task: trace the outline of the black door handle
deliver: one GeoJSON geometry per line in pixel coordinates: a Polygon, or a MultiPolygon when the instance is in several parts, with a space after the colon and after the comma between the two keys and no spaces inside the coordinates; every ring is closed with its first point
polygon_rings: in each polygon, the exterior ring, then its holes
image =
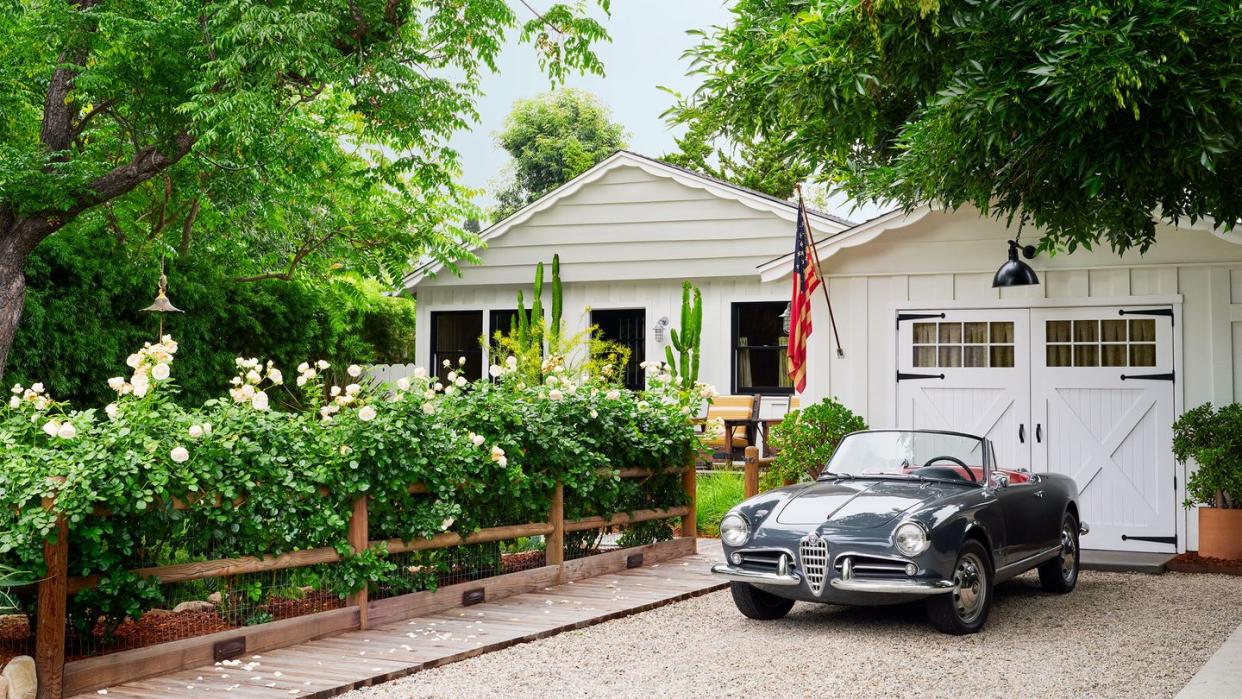
{"type": "Polygon", "coordinates": [[[1018,431],[1020,443],[1025,443],[1025,433],[1024,424],[1020,424],[1019,427],[1019,433],[1018,431]]]}
{"type": "Polygon", "coordinates": [[[1042,443],[1042,423],[1037,423],[1035,434],[1038,443],[1042,443]]]}

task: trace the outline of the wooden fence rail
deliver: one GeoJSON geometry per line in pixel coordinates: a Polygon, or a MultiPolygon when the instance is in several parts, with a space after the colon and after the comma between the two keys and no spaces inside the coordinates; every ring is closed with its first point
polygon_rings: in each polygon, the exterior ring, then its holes
{"type": "MultiPolygon", "coordinates": [[[[98,584],[99,576],[68,577],[69,533],[65,517],[58,517],[54,536],[43,544],[48,573],[38,586],[35,659],[39,677],[39,699],[61,699],[64,694],[99,688],[159,672],[173,671],[175,665],[195,662],[196,653],[185,650],[190,644],[199,649],[199,639],[192,638],[125,652],[135,656],[122,662],[108,664],[105,656],[75,662],[83,667],[66,683],[65,676],[66,614],[68,597],[98,584]]],[[[369,547],[384,547],[390,554],[438,549],[544,535],[547,566],[556,568],[551,580],[565,580],[564,533],[681,517],[681,539],[695,539],[695,468],[689,466],[652,470],[636,468],[600,470],[600,474],[628,478],[681,474],[688,505],[626,512],[568,520],[564,519],[564,488],[559,482],[555,487],[546,521],[492,527],[465,534],[443,532],[426,539],[404,540],[400,539],[372,540],[368,539],[368,496],[355,497],[346,535],[352,552],[357,553],[369,547]]],[[[339,562],[342,556],[332,547],[322,547],[268,556],[246,556],[135,569],[128,572],[166,584],[288,569],[339,562]]],[[[367,585],[347,598],[346,608],[246,628],[247,635],[262,636],[267,647],[297,643],[328,633],[368,628],[369,591],[367,585]]],[[[428,493],[426,485],[416,483],[409,486],[410,493],[428,493]]],[[[46,499],[42,506],[50,510],[56,508],[53,499],[46,499]]],[[[208,507],[223,507],[220,497],[213,498],[208,507]]],[[[173,506],[183,510],[188,503],[174,499],[173,506]]],[[[107,510],[97,510],[96,516],[108,516],[107,510]]],[[[230,504],[240,506],[244,498],[230,504]]]]}

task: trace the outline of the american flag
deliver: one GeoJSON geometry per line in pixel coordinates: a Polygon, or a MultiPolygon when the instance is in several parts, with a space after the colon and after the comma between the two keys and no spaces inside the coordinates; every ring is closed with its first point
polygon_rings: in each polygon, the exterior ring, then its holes
{"type": "Polygon", "coordinates": [[[812,294],[820,283],[806,226],[806,213],[804,204],[800,202],[795,241],[792,296],[790,306],[790,324],[788,350],[788,371],[797,392],[804,392],[806,385],[807,341],[812,331],[812,294]]]}

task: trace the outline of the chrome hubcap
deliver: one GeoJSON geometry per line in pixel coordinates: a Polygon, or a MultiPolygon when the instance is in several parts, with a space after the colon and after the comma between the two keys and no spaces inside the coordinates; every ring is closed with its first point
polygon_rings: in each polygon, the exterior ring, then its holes
{"type": "Polygon", "coordinates": [[[1063,528],[1061,535],[1061,567],[1063,580],[1067,582],[1072,582],[1076,576],[1077,572],[1077,551],[1073,533],[1068,525],[1063,528]]]}
{"type": "Polygon", "coordinates": [[[953,596],[958,617],[963,621],[968,623],[974,621],[981,613],[986,593],[986,566],[974,553],[968,553],[959,558],[955,570],[953,596]]]}

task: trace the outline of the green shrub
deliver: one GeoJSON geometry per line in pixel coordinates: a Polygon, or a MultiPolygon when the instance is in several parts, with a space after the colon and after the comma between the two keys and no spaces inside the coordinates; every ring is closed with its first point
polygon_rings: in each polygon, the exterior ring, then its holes
{"type": "Polygon", "coordinates": [[[736,471],[714,471],[698,474],[696,484],[696,521],[699,533],[705,536],[718,537],[721,518],[744,499],[744,487],[743,474],[736,471]]]}
{"type": "Polygon", "coordinates": [[[866,429],[864,420],[831,397],[820,402],[792,412],[781,422],[774,425],[770,432],[770,446],[775,452],[775,461],[763,476],[762,486],[765,490],[808,477],[814,479],[827,462],[843,437],[851,432],[866,429]]]}
{"type": "Polygon", "coordinates": [[[1205,404],[1184,413],[1174,424],[1173,452],[1179,461],[1194,459],[1198,467],[1188,478],[1186,508],[1199,504],[1220,508],[1242,508],[1242,404],[1234,403],[1214,410],[1211,404],[1205,404]]]}

